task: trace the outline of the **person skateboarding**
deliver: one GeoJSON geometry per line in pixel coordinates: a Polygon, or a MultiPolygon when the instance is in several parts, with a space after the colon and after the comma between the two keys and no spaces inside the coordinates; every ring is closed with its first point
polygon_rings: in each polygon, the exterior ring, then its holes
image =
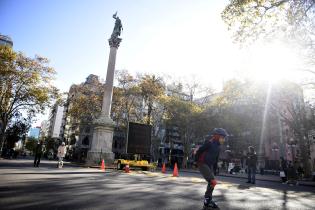
{"type": "Polygon", "coordinates": [[[214,128],[210,135],[206,140],[202,146],[198,148],[195,155],[198,167],[201,174],[208,183],[204,197],[204,205],[203,210],[212,209],[219,209],[218,205],[212,200],[212,194],[215,187],[217,183],[214,176],[214,169],[217,164],[220,152],[220,145],[224,144],[225,139],[228,135],[225,129],[221,128],[214,128]]]}

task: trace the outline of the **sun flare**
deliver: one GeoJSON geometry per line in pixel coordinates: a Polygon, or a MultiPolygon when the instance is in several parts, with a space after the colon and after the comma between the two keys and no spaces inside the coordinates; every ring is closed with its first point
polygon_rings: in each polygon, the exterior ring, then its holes
{"type": "Polygon", "coordinates": [[[297,74],[298,66],[299,61],[297,56],[293,50],[282,44],[277,44],[273,44],[257,45],[246,52],[245,67],[243,72],[245,73],[245,77],[255,80],[262,81],[267,81],[273,83],[283,79],[290,80],[294,80],[297,74]]]}

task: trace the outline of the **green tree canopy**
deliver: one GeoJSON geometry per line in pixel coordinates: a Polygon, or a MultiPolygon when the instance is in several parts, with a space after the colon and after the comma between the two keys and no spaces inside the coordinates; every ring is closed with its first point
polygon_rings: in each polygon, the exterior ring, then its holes
{"type": "Polygon", "coordinates": [[[163,94],[164,94],[165,89],[163,79],[154,75],[144,74],[146,75],[141,76],[140,79],[139,85],[141,92],[141,94],[144,100],[147,107],[146,125],[147,124],[151,124],[152,110],[153,112],[154,106],[154,102],[163,94]]]}
{"type": "Polygon", "coordinates": [[[29,137],[26,142],[25,144],[25,148],[31,152],[35,152],[36,147],[37,143],[38,140],[33,137],[29,137]]]}
{"type": "MultiPolygon", "coordinates": [[[[307,32],[303,37],[311,38],[310,34],[314,36],[315,24],[314,16],[315,12],[315,0],[298,0],[300,1],[292,0],[230,0],[230,3],[225,8],[222,13],[222,17],[228,26],[234,33],[236,40],[241,42],[256,39],[262,36],[269,35],[283,35],[288,37],[286,38],[302,36],[301,32],[307,32]]],[[[304,41],[312,41],[308,40],[304,39],[304,41]]]]}
{"type": "MultiPolygon", "coordinates": [[[[6,129],[8,124],[12,119],[13,117],[22,113],[26,113],[30,116],[32,116],[39,112],[43,112],[50,104],[52,99],[56,99],[58,96],[58,90],[52,83],[55,73],[54,69],[48,65],[49,63],[48,59],[40,56],[35,56],[35,58],[30,58],[21,53],[14,52],[11,48],[4,46],[0,46],[0,121],[2,125],[1,129],[3,134],[6,129]]],[[[4,143],[2,135],[2,145],[4,143]]]]}
{"type": "Polygon", "coordinates": [[[77,85],[73,85],[70,90],[69,94],[70,94],[68,99],[69,101],[69,109],[68,113],[71,118],[73,119],[73,121],[77,123],[82,122],[87,122],[92,121],[92,120],[97,118],[101,112],[102,107],[102,103],[104,91],[104,85],[101,83],[88,84],[82,83],[84,84],[77,85]]]}
{"type": "Polygon", "coordinates": [[[14,122],[11,122],[6,130],[5,135],[7,140],[6,142],[7,144],[7,148],[12,148],[16,145],[14,144],[20,140],[25,140],[25,138],[31,126],[31,125],[30,121],[25,118],[21,117],[23,118],[16,118],[15,117],[14,122]]]}
{"type": "Polygon", "coordinates": [[[139,110],[141,106],[140,93],[140,89],[136,80],[128,71],[124,70],[120,70],[116,72],[116,78],[118,82],[118,86],[114,87],[113,94],[113,98],[111,110],[111,114],[113,118],[117,125],[117,126],[121,126],[126,128],[129,120],[138,121],[142,120],[137,110],[139,110]]]}
{"type": "Polygon", "coordinates": [[[181,142],[183,143],[184,151],[184,159],[183,166],[185,167],[187,163],[187,158],[190,152],[191,146],[194,143],[198,140],[200,140],[200,136],[204,135],[202,127],[205,125],[208,126],[202,115],[203,107],[191,101],[186,101],[178,97],[174,96],[165,96],[163,100],[166,112],[165,121],[166,125],[173,127],[177,127],[181,138],[181,142]]]}

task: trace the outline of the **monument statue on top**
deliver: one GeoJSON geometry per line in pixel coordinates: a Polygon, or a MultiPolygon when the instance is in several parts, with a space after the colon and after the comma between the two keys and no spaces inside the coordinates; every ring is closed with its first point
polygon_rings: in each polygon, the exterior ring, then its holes
{"type": "Polygon", "coordinates": [[[117,15],[117,11],[114,15],[113,13],[113,17],[116,21],[115,20],[115,25],[112,33],[111,38],[116,38],[120,36],[121,35],[121,31],[123,30],[122,24],[120,19],[117,15]]]}
{"type": "Polygon", "coordinates": [[[93,137],[87,157],[87,165],[94,165],[99,164],[103,158],[108,164],[114,160],[114,155],[112,151],[112,144],[114,127],[114,123],[110,116],[112,99],[113,89],[113,85],[115,66],[117,50],[122,39],[120,37],[122,29],[122,24],[116,12],[113,16],[115,20],[115,25],[111,36],[109,40],[110,50],[109,58],[106,77],[102,107],[101,113],[99,117],[93,121],[94,127],[93,133],[93,137]]]}
{"type": "Polygon", "coordinates": [[[120,19],[117,15],[117,12],[112,16],[115,20],[115,25],[110,39],[109,40],[109,44],[112,48],[112,46],[118,48],[121,41],[121,38],[118,37],[121,35],[121,31],[123,30],[122,24],[120,19]]]}

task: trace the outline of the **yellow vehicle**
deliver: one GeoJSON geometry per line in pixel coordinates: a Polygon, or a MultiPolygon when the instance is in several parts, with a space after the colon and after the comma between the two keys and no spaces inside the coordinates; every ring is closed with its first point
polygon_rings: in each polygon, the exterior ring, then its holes
{"type": "Polygon", "coordinates": [[[129,165],[129,167],[134,168],[140,168],[142,170],[146,171],[151,170],[155,170],[156,166],[156,164],[152,163],[150,163],[146,160],[132,160],[118,159],[113,163],[117,166],[117,170],[123,170],[126,165],[129,165]]]}

